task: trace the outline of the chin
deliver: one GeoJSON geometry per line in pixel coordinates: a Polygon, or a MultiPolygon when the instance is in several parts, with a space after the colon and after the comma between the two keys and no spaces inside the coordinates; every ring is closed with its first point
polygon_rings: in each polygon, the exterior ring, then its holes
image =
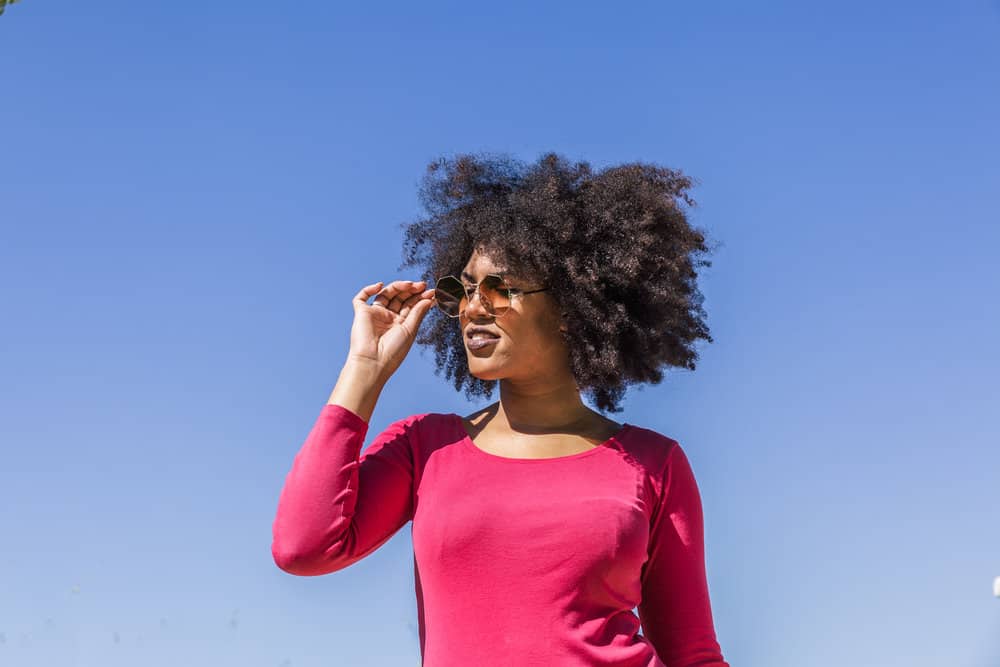
{"type": "Polygon", "coordinates": [[[476,378],[485,381],[501,380],[504,375],[501,369],[496,367],[492,364],[487,364],[469,363],[469,374],[476,378]]]}
{"type": "Polygon", "coordinates": [[[480,380],[485,381],[492,381],[501,379],[501,375],[498,373],[487,371],[482,371],[478,372],[470,369],[470,375],[480,380]]]}

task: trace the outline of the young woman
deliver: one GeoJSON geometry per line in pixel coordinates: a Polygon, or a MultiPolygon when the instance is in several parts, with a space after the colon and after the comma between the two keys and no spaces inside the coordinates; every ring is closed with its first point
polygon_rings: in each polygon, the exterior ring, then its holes
{"type": "Polygon", "coordinates": [[[715,633],[706,578],[702,505],[694,473],[679,442],[639,425],[617,422],[584,404],[580,392],[588,393],[600,410],[615,412],[628,384],[660,382],[663,367],[695,368],[697,339],[711,341],[696,280],[706,237],[687,223],[690,180],[675,170],[643,164],[621,165],[598,172],[550,153],[530,167],[506,158],[464,155],[430,164],[420,195],[430,215],[407,228],[405,266],[424,265],[424,280],[368,284],[355,295],[349,353],[333,392],[293,463],[282,490],[273,529],[272,557],[283,571],[308,577],[340,570],[367,556],[411,520],[420,644],[424,667],[515,666],[726,667],[715,633]],[[395,420],[360,454],[377,397],[416,341],[434,347],[438,367],[469,397],[489,397],[498,386],[499,400],[469,415],[427,412],[395,420]],[[417,332],[428,313],[433,314],[420,337],[417,332]]]}

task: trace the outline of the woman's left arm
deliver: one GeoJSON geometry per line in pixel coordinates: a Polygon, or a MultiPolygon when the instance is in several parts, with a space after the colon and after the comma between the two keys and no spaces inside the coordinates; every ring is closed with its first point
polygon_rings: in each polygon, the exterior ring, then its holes
{"type": "Polygon", "coordinates": [[[707,583],[704,548],[704,528],[701,498],[691,466],[679,444],[674,443],[662,475],[658,498],[652,516],[648,558],[642,570],[642,601],[638,607],[643,634],[653,645],[661,660],[672,667],[728,667],[716,638],[707,583]]]}

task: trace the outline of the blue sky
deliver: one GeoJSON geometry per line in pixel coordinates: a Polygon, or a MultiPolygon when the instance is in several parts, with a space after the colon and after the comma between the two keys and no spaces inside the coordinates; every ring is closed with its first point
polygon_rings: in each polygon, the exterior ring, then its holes
{"type": "MultiPolygon", "coordinates": [[[[638,160],[679,168],[699,180],[694,221],[722,244],[701,282],[715,344],[703,346],[697,372],[674,371],[659,385],[631,389],[617,419],[659,430],[684,444],[704,498],[709,583],[719,640],[731,665],[993,667],[1000,663],[1000,602],[990,592],[1000,568],[999,352],[1000,3],[683,3],[383,3],[351,8],[335,3],[94,3],[24,0],[0,15],[0,313],[0,665],[231,665],[270,667],[418,664],[409,525],[365,561],[323,578],[297,578],[277,570],[270,556],[271,523],[284,476],[331,390],[347,351],[352,295],[364,284],[401,278],[401,225],[421,215],[416,187],[428,161],[460,152],[500,151],[531,162],[548,150],[601,167],[638,160]]],[[[430,411],[470,413],[475,407],[434,372],[431,354],[416,347],[382,393],[369,436],[405,414],[430,411]]]]}

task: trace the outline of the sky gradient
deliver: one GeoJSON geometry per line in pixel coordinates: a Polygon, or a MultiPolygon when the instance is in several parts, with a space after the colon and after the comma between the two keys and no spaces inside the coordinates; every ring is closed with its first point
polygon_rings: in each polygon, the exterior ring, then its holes
{"type": "MultiPolygon", "coordinates": [[[[721,244],[700,279],[714,343],[702,347],[697,371],[671,371],[660,385],[630,389],[617,420],[651,427],[684,445],[703,497],[709,582],[719,642],[732,667],[995,667],[1000,664],[1000,602],[990,591],[1000,568],[998,229],[1000,174],[1000,3],[684,3],[385,3],[354,7],[321,2],[200,4],[23,0],[0,15],[0,322],[0,667],[226,665],[277,667],[417,665],[419,657],[409,524],[374,554],[346,570],[316,579],[288,576],[270,560],[271,524],[285,474],[332,388],[348,349],[352,297],[365,283],[417,277],[400,269],[401,225],[421,215],[416,188],[429,161],[462,152],[502,151],[529,162],[550,150],[599,168],[639,160],[678,168],[698,180],[693,221],[721,244]]],[[[408,413],[476,410],[435,371],[431,352],[415,346],[374,410],[368,437],[408,413]]]]}

